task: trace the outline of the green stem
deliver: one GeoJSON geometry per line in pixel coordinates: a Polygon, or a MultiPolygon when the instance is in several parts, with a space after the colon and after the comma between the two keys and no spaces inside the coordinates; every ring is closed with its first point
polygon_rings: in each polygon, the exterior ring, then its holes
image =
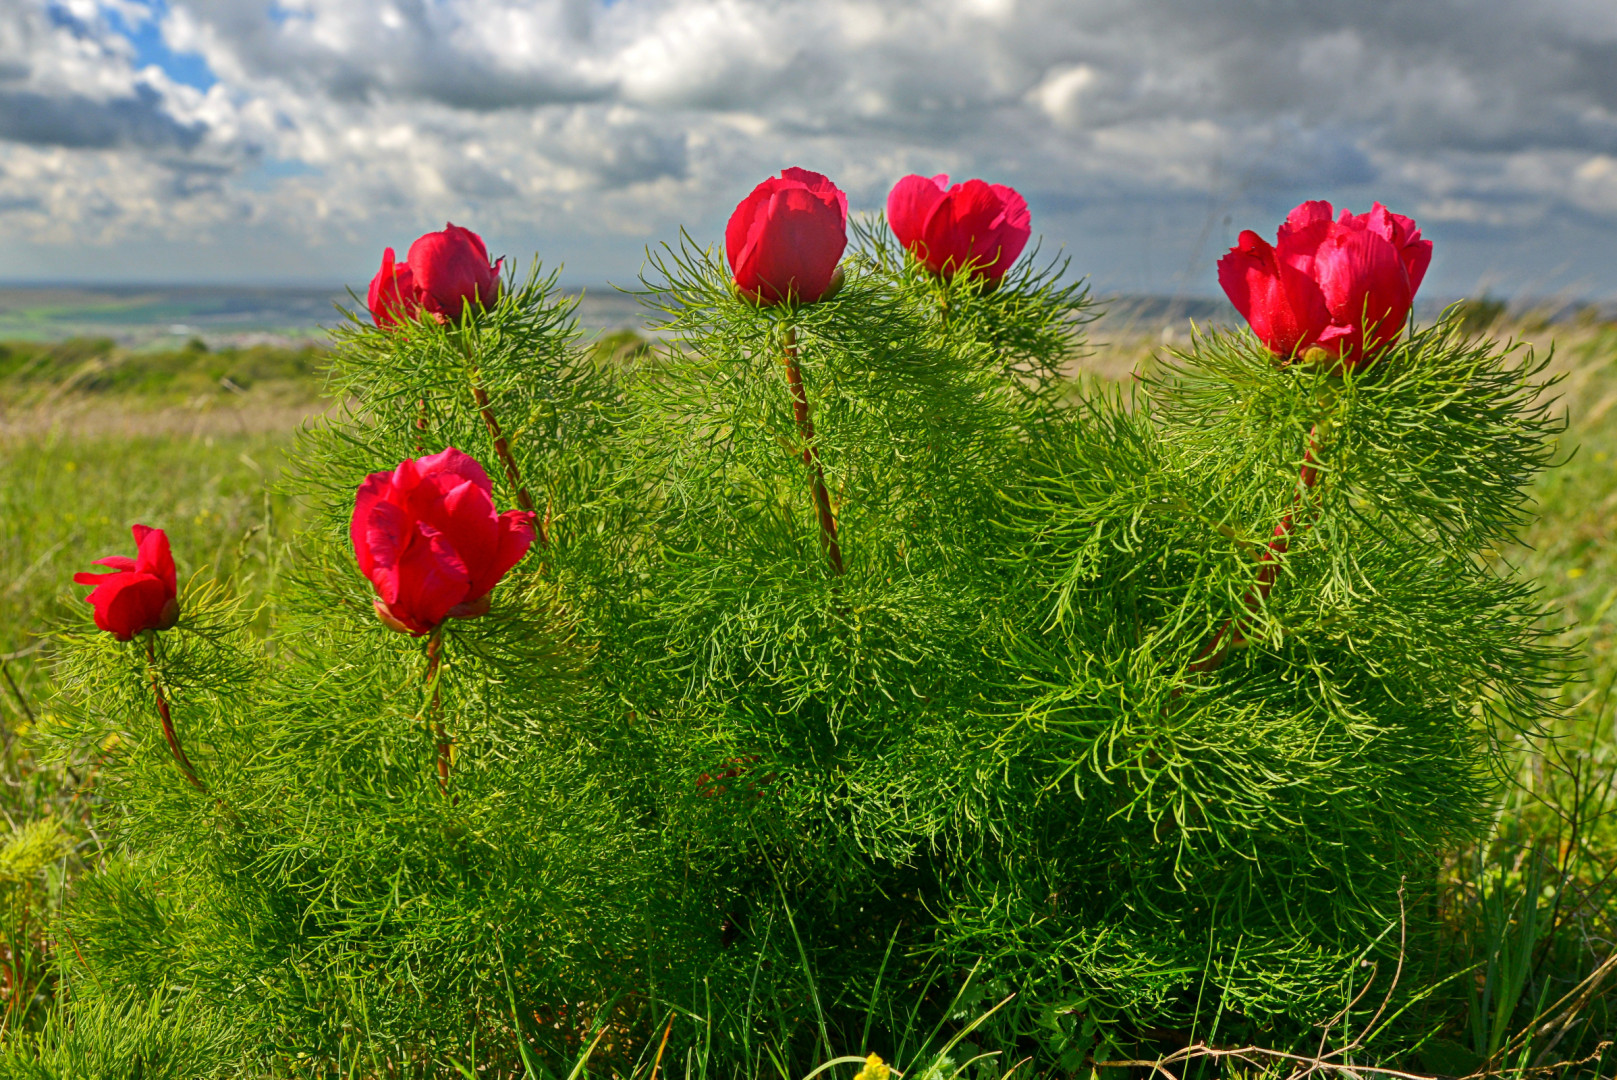
{"type": "Polygon", "coordinates": [[[428,716],[437,746],[437,777],[441,794],[447,794],[452,758],[452,745],[447,735],[442,716],[442,704],[439,680],[442,648],[442,629],[438,628],[433,631],[427,643],[427,665],[424,681],[430,693],[428,716]]]}
{"type": "Polygon", "coordinates": [[[416,431],[415,453],[419,457],[425,453],[425,434],[429,427],[428,402],[426,397],[420,397],[418,401],[417,415],[414,424],[416,431]]]}

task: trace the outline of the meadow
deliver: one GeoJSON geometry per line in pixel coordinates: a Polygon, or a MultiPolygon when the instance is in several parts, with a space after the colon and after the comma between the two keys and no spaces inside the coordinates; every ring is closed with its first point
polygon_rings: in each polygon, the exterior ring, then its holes
{"type": "MultiPolygon", "coordinates": [[[[105,555],[126,549],[131,522],[160,525],[195,562],[180,564],[180,575],[215,574],[252,603],[265,602],[283,568],[284,546],[308,512],[276,483],[290,466],[296,425],[323,408],[321,350],[263,345],[212,351],[198,340],[179,348],[126,350],[103,338],[0,344],[0,806],[12,834],[0,847],[0,1027],[9,1040],[46,1024],[55,1003],[58,965],[72,964],[73,942],[58,934],[52,917],[76,877],[106,856],[96,825],[98,757],[92,750],[68,761],[43,760],[29,734],[52,710],[51,627],[87,618],[70,576],[105,555]]],[[[1617,325],[1595,319],[1510,318],[1479,304],[1473,329],[1550,352],[1568,425],[1557,464],[1538,485],[1538,516],[1514,549],[1493,553],[1529,573],[1559,612],[1556,631],[1579,659],[1567,666],[1552,739],[1523,739],[1502,759],[1492,833],[1443,866],[1442,921],[1452,962],[1400,1021],[1425,1042],[1413,1066],[1432,1074],[1465,1075],[1482,1068],[1610,1074],[1617,1021],[1617,555],[1617,325]]],[[[1162,327],[1101,322],[1094,328],[1092,353],[1076,361],[1096,380],[1126,379],[1165,350],[1162,327]]],[[[602,338],[603,355],[620,355],[637,346],[632,335],[602,338]]]]}

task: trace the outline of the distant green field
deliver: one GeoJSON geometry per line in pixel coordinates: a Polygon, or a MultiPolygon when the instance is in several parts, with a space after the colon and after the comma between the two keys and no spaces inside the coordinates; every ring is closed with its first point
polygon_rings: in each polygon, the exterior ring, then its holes
{"type": "Polygon", "coordinates": [[[0,342],[0,385],[5,385],[13,409],[66,393],[137,395],[148,400],[212,393],[242,394],[255,387],[273,387],[280,391],[311,398],[318,390],[322,351],[313,344],[299,348],[259,345],[210,351],[200,339],[193,339],[178,349],[135,351],[119,348],[111,338],[75,338],[55,343],[0,342]]]}
{"type": "Polygon", "coordinates": [[[356,306],[342,288],[154,287],[120,287],[0,288],[0,339],[50,341],[77,336],[111,336],[127,344],[183,340],[192,333],[206,336],[269,333],[283,339],[318,339],[325,333],[319,328],[337,325],[342,318],[335,305],[356,306]]]}

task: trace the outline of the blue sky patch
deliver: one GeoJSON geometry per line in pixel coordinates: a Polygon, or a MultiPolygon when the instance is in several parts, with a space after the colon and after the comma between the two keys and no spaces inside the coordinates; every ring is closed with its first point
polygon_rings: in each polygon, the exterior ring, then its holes
{"type": "Polygon", "coordinates": [[[169,12],[165,0],[150,0],[147,6],[151,12],[151,17],[132,27],[115,10],[108,13],[109,23],[135,47],[135,63],[137,67],[157,66],[173,80],[205,92],[217,82],[217,78],[199,53],[174,53],[163,39],[159,23],[169,12]]]}

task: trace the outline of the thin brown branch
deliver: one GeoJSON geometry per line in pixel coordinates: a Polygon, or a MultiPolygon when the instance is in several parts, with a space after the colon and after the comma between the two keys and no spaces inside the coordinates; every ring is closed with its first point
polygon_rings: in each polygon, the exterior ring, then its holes
{"type": "Polygon", "coordinates": [[[1297,1078],[1316,1071],[1327,1070],[1351,1076],[1369,1074],[1401,1080],[1435,1080],[1433,1076],[1377,1066],[1354,1065],[1255,1046],[1228,1048],[1211,1047],[1204,1043],[1197,1043],[1158,1059],[1134,1059],[1093,1061],[1093,1067],[1147,1068],[1166,1073],[1166,1066],[1196,1060],[1240,1060],[1257,1067],[1266,1062],[1290,1063],[1297,1066],[1287,1077],[1297,1078]]]}
{"type": "Polygon", "coordinates": [[[1602,983],[1617,967],[1617,954],[1613,954],[1563,997],[1543,1011],[1509,1042],[1520,1049],[1533,1036],[1551,1036],[1550,1041],[1541,1049],[1534,1062],[1535,1069],[1547,1057],[1598,992],[1602,983]],[[1551,1017],[1542,1024],[1538,1023],[1545,1015],[1551,1017]]]}

